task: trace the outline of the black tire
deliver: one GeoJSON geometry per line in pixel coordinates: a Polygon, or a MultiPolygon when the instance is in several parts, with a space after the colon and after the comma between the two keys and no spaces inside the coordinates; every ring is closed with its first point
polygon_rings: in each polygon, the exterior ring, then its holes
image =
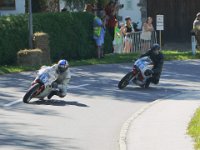
{"type": "Polygon", "coordinates": [[[144,88],[149,88],[149,87],[151,83],[153,78],[151,77],[147,79],[145,85],[144,83],[144,88]]]}
{"type": "Polygon", "coordinates": [[[150,81],[147,81],[144,85],[143,87],[145,88],[149,88],[150,84],[150,81]]]}
{"type": "Polygon", "coordinates": [[[33,98],[33,94],[38,90],[39,87],[40,89],[40,85],[41,84],[37,83],[31,87],[24,96],[23,99],[24,104],[25,103],[29,103],[29,101],[33,98]]]}
{"type": "Polygon", "coordinates": [[[118,84],[118,88],[121,89],[125,88],[129,83],[131,79],[132,80],[134,76],[133,73],[134,72],[130,72],[126,74],[121,80],[118,84]]]}

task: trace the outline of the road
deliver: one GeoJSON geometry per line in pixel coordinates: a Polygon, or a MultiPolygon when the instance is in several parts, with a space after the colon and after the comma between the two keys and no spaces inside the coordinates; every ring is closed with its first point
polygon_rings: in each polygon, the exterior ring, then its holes
{"type": "Polygon", "coordinates": [[[0,76],[0,113],[1,117],[0,122],[0,149],[5,150],[36,150],[40,149],[47,150],[119,150],[119,136],[122,125],[129,117],[143,107],[157,99],[162,98],[185,91],[199,90],[200,86],[200,74],[199,70],[200,60],[192,60],[190,61],[175,61],[165,62],[163,69],[163,73],[159,85],[153,85],[148,89],[142,89],[134,85],[130,85],[122,91],[117,88],[118,81],[132,68],[132,64],[128,63],[122,64],[99,65],[76,67],[71,68],[72,76],[67,97],[61,98],[54,96],[52,100],[40,101],[34,98],[29,105],[22,103],[22,97],[35,76],[35,72],[26,72],[15,74],[11,74],[0,76]]]}

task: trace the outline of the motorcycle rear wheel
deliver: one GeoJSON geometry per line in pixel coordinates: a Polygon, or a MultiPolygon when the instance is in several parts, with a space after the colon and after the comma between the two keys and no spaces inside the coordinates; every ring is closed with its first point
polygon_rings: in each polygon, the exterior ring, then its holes
{"type": "Polygon", "coordinates": [[[134,72],[130,72],[126,74],[121,80],[118,84],[118,88],[121,89],[125,88],[129,83],[131,79],[132,80],[134,76],[133,73],[134,72]]]}
{"type": "Polygon", "coordinates": [[[26,93],[23,98],[23,102],[25,103],[29,103],[31,99],[32,99],[35,92],[40,88],[40,84],[38,83],[37,83],[33,85],[26,93]]]}

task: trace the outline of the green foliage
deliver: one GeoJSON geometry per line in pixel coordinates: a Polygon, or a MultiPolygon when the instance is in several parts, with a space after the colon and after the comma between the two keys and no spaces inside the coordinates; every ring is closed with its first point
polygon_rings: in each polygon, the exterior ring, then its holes
{"type": "Polygon", "coordinates": [[[19,49],[25,49],[23,48],[28,47],[28,28],[27,21],[28,23],[27,16],[23,15],[18,15],[20,16],[6,16],[0,17],[0,59],[0,64],[12,64],[16,63],[17,51],[21,50],[19,49]]]}
{"type": "Polygon", "coordinates": [[[70,13],[64,12],[66,13],[55,13],[35,14],[33,19],[34,25],[34,31],[43,32],[48,33],[50,38],[51,55],[53,60],[57,60],[61,58],[73,59],[88,58],[93,56],[93,52],[95,51],[95,46],[93,42],[92,35],[92,24],[93,16],[85,13],[70,13]]]}
{"type": "Polygon", "coordinates": [[[84,7],[85,4],[96,4],[101,8],[105,7],[106,5],[107,4],[108,4],[110,0],[61,0],[64,1],[66,3],[66,7],[67,5],[70,9],[70,11],[74,11],[72,10],[76,9],[80,10],[81,7],[84,7]]]}
{"type": "Polygon", "coordinates": [[[194,138],[195,144],[195,149],[198,150],[200,149],[200,108],[198,108],[190,122],[188,128],[188,134],[192,136],[194,138]]]}
{"type": "MultiPolygon", "coordinates": [[[[54,62],[62,58],[67,58],[68,60],[75,59],[84,59],[94,57],[96,54],[96,47],[93,38],[92,32],[93,28],[93,18],[94,16],[88,13],[83,12],[73,13],[67,12],[62,13],[40,13],[33,14],[33,28],[34,32],[44,32],[49,34],[50,40],[51,59],[54,62]]],[[[28,15],[20,15],[18,16],[14,16],[0,17],[0,65],[11,65],[16,64],[17,58],[17,52],[22,49],[28,49],[28,38],[29,34],[28,27],[28,15]]],[[[111,51],[110,45],[107,43],[111,43],[111,39],[107,33],[105,47],[107,53],[111,51]]]]}

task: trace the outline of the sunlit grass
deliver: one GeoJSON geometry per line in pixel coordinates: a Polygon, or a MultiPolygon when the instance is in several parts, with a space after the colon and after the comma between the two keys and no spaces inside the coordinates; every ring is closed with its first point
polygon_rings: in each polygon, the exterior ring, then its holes
{"type": "Polygon", "coordinates": [[[195,143],[195,148],[196,150],[200,150],[200,108],[198,108],[190,122],[188,128],[188,134],[194,139],[195,143]]]}
{"type": "Polygon", "coordinates": [[[0,66],[0,74],[13,73],[21,72],[24,71],[28,71],[35,70],[40,67],[32,67],[18,66],[8,66],[4,65],[6,66],[0,66]]]}
{"type": "Polygon", "coordinates": [[[200,59],[200,51],[197,51],[195,55],[193,55],[191,51],[182,52],[176,51],[166,51],[168,50],[164,51],[163,52],[165,56],[165,60],[180,60],[195,59],[200,59]]]}
{"type": "MultiPolygon", "coordinates": [[[[87,65],[102,64],[121,63],[126,63],[131,62],[137,58],[138,58],[140,54],[138,53],[130,53],[128,54],[107,54],[104,58],[100,59],[92,58],[93,59],[77,60],[73,60],[69,62],[70,64],[70,66],[76,66],[87,65]]],[[[174,51],[169,51],[165,50],[163,51],[162,51],[165,57],[165,60],[179,60],[196,59],[200,59],[200,51],[197,51],[196,55],[194,56],[191,51],[184,52],[174,51]]],[[[30,71],[34,70],[39,69],[39,66],[30,67],[16,66],[0,66],[0,74],[11,73],[13,73],[25,71],[30,71]]]]}

